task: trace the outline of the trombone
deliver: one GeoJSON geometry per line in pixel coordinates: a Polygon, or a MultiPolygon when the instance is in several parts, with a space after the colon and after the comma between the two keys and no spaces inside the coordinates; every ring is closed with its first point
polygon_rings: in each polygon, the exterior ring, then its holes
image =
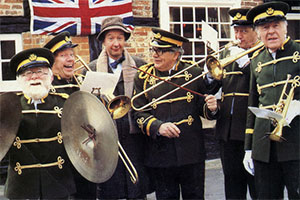
{"type": "Polygon", "coordinates": [[[206,63],[208,70],[213,77],[213,78],[217,80],[221,80],[223,78],[224,72],[224,68],[228,65],[240,58],[260,48],[264,45],[261,41],[260,43],[253,47],[241,53],[236,55],[230,56],[221,60],[218,60],[215,56],[211,55],[208,55],[206,59],[206,63]]]}
{"type": "MultiPolygon", "coordinates": [[[[187,67],[171,76],[167,77],[166,79],[162,79],[158,77],[151,74],[148,75],[158,78],[158,79],[162,81],[152,86],[140,93],[136,95],[131,98],[131,106],[134,110],[139,111],[141,111],[164,98],[180,89],[183,89],[198,95],[201,96],[205,96],[201,94],[194,91],[192,91],[184,87],[189,84],[206,75],[209,71],[208,72],[204,72],[187,82],[180,86],[173,83],[168,80],[170,80],[176,76],[201,63],[207,60],[204,58],[199,61],[187,67]],[[175,85],[177,88],[176,88],[145,105],[139,108],[135,107],[134,104],[134,100],[141,96],[145,94],[149,91],[154,89],[159,86],[165,82],[171,84],[175,85]]],[[[225,45],[224,47],[217,51],[212,54],[212,55],[216,55],[228,48],[238,45],[241,41],[232,41],[225,45]]],[[[136,68],[137,69],[143,72],[148,74],[147,72],[140,70],[142,69],[136,68]]]]}
{"type": "MultiPolygon", "coordinates": [[[[106,107],[114,120],[122,117],[129,112],[130,108],[131,108],[130,103],[130,98],[124,95],[122,95],[115,97],[115,96],[111,94],[112,95],[104,95],[106,98],[108,103],[107,103],[106,107]]],[[[130,175],[130,178],[134,185],[135,184],[136,184],[138,180],[138,174],[134,166],[119,141],[118,140],[118,145],[119,149],[118,154],[130,175]]],[[[82,81],[78,79],[77,75],[78,76],[82,76],[84,75],[76,74],[76,72],[85,68],[88,71],[92,71],[89,67],[80,56],[76,55],[77,59],[75,62],[80,62],[82,65],[74,70],[73,76],[77,83],[79,87],[82,85],[82,81]]],[[[99,91],[99,97],[101,96],[100,93],[100,88],[99,91]]],[[[101,100],[103,104],[105,101],[101,100]]],[[[95,89],[97,88],[93,88],[93,90],[95,89]]]]}

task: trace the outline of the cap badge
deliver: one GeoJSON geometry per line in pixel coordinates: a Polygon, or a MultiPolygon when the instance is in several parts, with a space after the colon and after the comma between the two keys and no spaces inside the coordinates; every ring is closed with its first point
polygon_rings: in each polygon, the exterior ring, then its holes
{"type": "Polygon", "coordinates": [[[37,55],[34,54],[30,54],[29,58],[27,58],[31,61],[33,61],[37,60],[37,55]]]}
{"type": "Polygon", "coordinates": [[[271,8],[268,8],[266,12],[268,15],[272,15],[274,13],[274,9],[270,7],[271,8]]]}
{"type": "Polygon", "coordinates": [[[154,36],[157,40],[158,39],[162,38],[161,34],[159,33],[158,33],[154,36]]]}
{"type": "Polygon", "coordinates": [[[238,19],[240,19],[242,17],[241,13],[237,13],[235,17],[238,19]]]}
{"type": "Polygon", "coordinates": [[[69,37],[67,35],[65,38],[66,43],[67,42],[71,41],[69,37]]]}

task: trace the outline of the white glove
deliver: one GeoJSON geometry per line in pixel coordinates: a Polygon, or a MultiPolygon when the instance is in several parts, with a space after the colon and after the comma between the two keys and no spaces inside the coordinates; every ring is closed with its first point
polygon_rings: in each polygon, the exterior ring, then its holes
{"type": "Polygon", "coordinates": [[[247,172],[251,174],[252,175],[254,175],[254,167],[252,157],[251,159],[252,154],[252,150],[246,150],[243,161],[244,166],[247,172]]]}

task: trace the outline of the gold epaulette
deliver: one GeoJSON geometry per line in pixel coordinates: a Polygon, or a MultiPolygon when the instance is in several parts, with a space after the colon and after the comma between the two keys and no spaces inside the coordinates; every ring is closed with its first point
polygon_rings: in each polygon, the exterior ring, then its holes
{"type": "MultiPolygon", "coordinates": [[[[155,63],[150,63],[143,65],[138,68],[142,70],[145,71],[146,71],[149,67],[153,65],[155,63]]],[[[140,70],[139,72],[141,72],[140,70]]]]}
{"type": "Polygon", "coordinates": [[[153,74],[152,73],[154,68],[154,63],[150,63],[143,65],[140,67],[139,66],[140,71],[138,72],[139,74],[139,79],[146,79],[150,76],[147,74],[148,73],[153,74]],[[147,73],[143,73],[146,72],[147,72],[147,73]]]}
{"type": "Polygon", "coordinates": [[[250,59],[250,60],[254,58],[259,55],[259,54],[263,49],[264,51],[265,46],[262,47],[254,52],[251,58],[250,59]]]}
{"type": "Polygon", "coordinates": [[[70,96],[66,93],[59,93],[49,92],[49,94],[54,95],[61,96],[63,98],[68,99],[69,97],[70,96]]]}

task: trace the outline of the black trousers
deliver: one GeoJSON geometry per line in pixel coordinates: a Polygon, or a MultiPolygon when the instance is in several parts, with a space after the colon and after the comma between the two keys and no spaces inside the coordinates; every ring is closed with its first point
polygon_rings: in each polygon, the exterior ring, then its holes
{"type": "Polygon", "coordinates": [[[177,167],[159,168],[151,168],[154,177],[156,197],[158,199],[180,199],[180,190],[182,194],[182,199],[204,199],[204,190],[205,162],[203,162],[195,164],[186,165],[177,167]]]}
{"type": "Polygon", "coordinates": [[[300,185],[299,172],[300,174],[299,165],[299,160],[293,161],[280,162],[270,159],[272,160],[268,163],[261,162],[254,159],[255,175],[255,182],[256,188],[258,195],[258,199],[283,199],[284,193],[284,187],[286,187],[288,192],[288,199],[300,199],[300,193],[299,195],[300,185]]]}
{"type": "Polygon", "coordinates": [[[256,199],[257,198],[254,185],[254,177],[248,173],[245,169],[243,165],[243,160],[245,152],[244,149],[244,142],[242,141],[230,140],[226,141],[220,140],[220,154],[224,176],[225,194],[226,199],[247,199],[247,187],[249,187],[249,192],[252,199],[256,199]]]}

